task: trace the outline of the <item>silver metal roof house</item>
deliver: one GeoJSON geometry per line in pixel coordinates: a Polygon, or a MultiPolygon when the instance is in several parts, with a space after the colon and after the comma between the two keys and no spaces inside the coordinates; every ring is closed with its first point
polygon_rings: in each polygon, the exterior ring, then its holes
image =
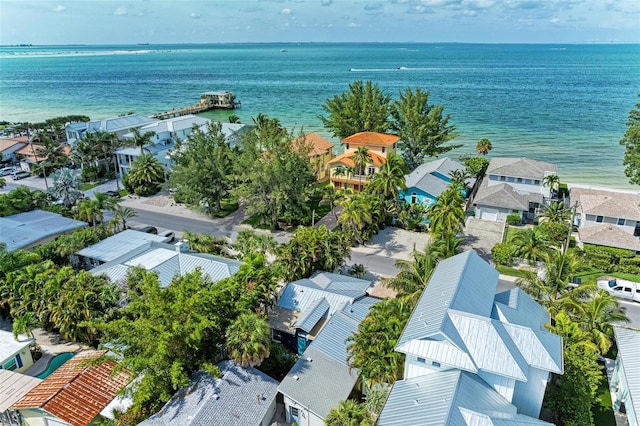
{"type": "Polygon", "coordinates": [[[213,378],[210,374],[202,371],[195,373],[190,385],[178,391],[165,405],[160,411],[138,425],[142,426],[208,426],[212,425],[221,426],[268,426],[275,412],[277,389],[278,382],[255,368],[243,368],[233,361],[225,361],[219,364],[222,374],[220,379],[213,378]]]}
{"type": "MultiPolygon", "coordinates": [[[[406,354],[404,381],[396,382],[387,402],[388,407],[404,406],[409,409],[415,405],[411,400],[406,400],[402,389],[408,381],[427,376],[438,376],[451,371],[463,371],[473,375],[499,396],[515,406],[519,414],[538,418],[549,373],[563,373],[562,339],[547,332],[543,326],[550,321],[548,313],[519,288],[495,295],[499,274],[473,251],[468,251],[440,262],[416,306],[396,346],[396,350],[406,354]]],[[[386,406],[382,414],[387,422],[378,424],[402,424],[402,419],[390,414],[395,411],[386,406]]],[[[485,400],[479,400],[476,407],[484,407],[485,400]]]]}
{"type": "Polygon", "coordinates": [[[369,309],[380,300],[367,296],[357,300],[352,304],[345,302],[336,311],[277,388],[284,397],[287,421],[300,423],[303,418],[305,424],[321,424],[332,408],[338,405],[340,401],[347,399],[359,377],[358,371],[349,367],[347,360],[347,338],[357,331],[358,325],[365,317],[369,309]]]}
{"type": "MultiPolygon", "coordinates": [[[[411,193],[411,188],[416,188],[436,198],[450,186],[450,173],[455,170],[463,170],[466,168],[459,163],[447,157],[442,158],[422,164],[406,176],[407,193],[411,193]]],[[[474,186],[475,178],[469,178],[466,183],[470,186],[474,186]]]]}
{"type": "Polygon", "coordinates": [[[176,274],[183,275],[200,269],[203,275],[209,278],[213,283],[234,275],[243,263],[239,261],[212,255],[185,251],[181,246],[154,242],[146,242],[145,244],[134,249],[111,261],[92,269],[90,272],[95,275],[105,274],[114,282],[120,282],[126,279],[129,268],[134,267],[141,267],[149,271],[157,273],[161,287],[167,287],[176,274]]]}
{"type": "Polygon", "coordinates": [[[60,235],[72,232],[78,229],[88,226],[88,224],[84,222],[64,217],[62,215],[41,210],[35,210],[5,217],[0,217],[0,242],[4,244],[9,252],[17,250],[30,248],[47,243],[60,235]]]}
{"type": "Polygon", "coordinates": [[[629,426],[636,426],[640,425],[640,359],[637,354],[640,348],[640,331],[618,326],[614,326],[614,332],[618,349],[618,354],[614,371],[610,384],[613,400],[613,409],[618,412],[625,411],[629,426]],[[620,409],[624,406],[624,410],[620,409]]]}
{"type": "Polygon", "coordinates": [[[96,266],[113,260],[135,249],[145,245],[149,242],[165,242],[168,238],[134,230],[126,230],[121,232],[83,249],[75,254],[88,265],[96,266]]]}

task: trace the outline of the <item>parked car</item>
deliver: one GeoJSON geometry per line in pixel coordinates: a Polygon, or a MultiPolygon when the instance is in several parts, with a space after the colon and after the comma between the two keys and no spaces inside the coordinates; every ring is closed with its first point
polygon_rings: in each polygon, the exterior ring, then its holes
{"type": "Polygon", "coordinates": [[[142,228],[137,231],[154,234],[158,235],[158,231],[156,227],[150,226],[146,226],[142,228]]]}
{"type": "Polygon", "coordinates": [[[121,198],[119,193],[116,191],[107,191],[103,193],[111,197],[117,198],[121,198]]]}
{"type": "Polygon", "coordinates": [[[170,230],[166,230],[159,233],[158,234],[159,236],[166,237],[166,238],[165,242],[170,243],[174,241],[175,239],[175,232],[170,230]]]}
{"type": "Polygon", "coordinates": [[[4,176],[11,175],[16,169],[13,167],[5,167],[1,169],[0,170],[0,176],[4,176]]]}
{"type": "Polygon", "coordinates": [[[611,279],[607,278],[602,278],[597,280],[597,284],[598,288],[604,289],[612,295],[612,296],[634,301],[640,303],[640,283],[633,282],[616,278],[611,279]]]}
{"type": "Polygon", "coordinates": [[[18,180],[31,176],[30,172],[25,171],[21,170],[16,170],[14,171],[13,171],[11,177],[12,175],[13,180],[18,180]]]}

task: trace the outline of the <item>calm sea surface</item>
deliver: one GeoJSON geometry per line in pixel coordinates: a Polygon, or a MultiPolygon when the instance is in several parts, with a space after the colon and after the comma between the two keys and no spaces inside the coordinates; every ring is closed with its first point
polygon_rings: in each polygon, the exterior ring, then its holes
{"type": "MultiPolygon", "coordinates": [[[[488,136],[494,147],[489,156],[524,156],[557,163],[562,181],[630,189],[621,164],[624,150],[618,143],[625,130],[628,113],[640,99],[640,45],[511,45],[443,44],[230,44],[214,45],[63,46],[53,47],[0,48],[0,120],[31,122],[68,114],[83,114],[98,119],[129,112],[150,114],[196,103],[203,92],[230,89],[242,103],[242,110],[232,111],[247,123],[260,112],[278,118],[286,127],[318,132],[338,143],[324,128],[317,117],[325,100],[348,89],[348,84],[355,80],[372,80],[392,96],[408,87],[430,90],[432,103],[445,105],[459,133],[457,141],[465,146],[451,153],[452,157],[473,152],[477,140],[488,136]]],[[[215,111],[203,115],[225,121],[230,112],[215,111]]]]}

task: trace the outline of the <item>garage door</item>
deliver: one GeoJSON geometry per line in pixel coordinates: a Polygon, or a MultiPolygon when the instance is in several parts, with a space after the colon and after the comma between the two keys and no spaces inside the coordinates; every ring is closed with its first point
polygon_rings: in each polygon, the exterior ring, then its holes
{"type": "Polygon", "coordinates": [[[498,213],[497,209],[486,209],[482,208],[481,213],[480,219],[484,220],[493,221],[497,221],[498,217],[498,213]]]}

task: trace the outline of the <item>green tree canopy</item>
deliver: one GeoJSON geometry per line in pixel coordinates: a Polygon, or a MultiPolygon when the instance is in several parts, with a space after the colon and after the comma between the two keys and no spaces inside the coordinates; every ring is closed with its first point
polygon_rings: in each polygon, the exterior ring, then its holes
{"type": "Polygon", "coordinates": [[[158,192],[164,182],[164,168],[156,158],[150,154],[146,153],[139,156],[132,164],[128,174],[124,177],[123,182],[128,191],[133,192],[137,195],[146,196],[154,194],[158,192]]]}
{"type": "Polygon", "coordinates": [[[476,147],[476,152],[480,155],[484,155],[488,154],[491,150],[492,149],[492,145],[491,141],[487,138],[482,138],[477,142],[476,147]]]}
{"type": "Polygon", "coordinates": [[[338,406],[331,409],[324,422],[326,426],[373,426],[375,423],[374,419],[369,415],[366,405],[352,400],[346,400],[340,402],[338,406]]]}
{"type": "Polygon", "coordinates": [[[392,118],[391,129],[400,137],[399,150],[406,166],[412,171],[425,161],[429,157],[438,156],[461,146],[462,145],[445,145],[457,136],[454,125],[450,123],[450,115],[444,115],[444,105],[434,105],[428,103],[429,93],[418,88],[414,91],[408,88],[399,94],[399,98],[391,103],[390,114],[392,118]]]}
{"type": "Polygon", "coordinates": [[[625,146],[625,152],[623,162],[624,167],[625,165],[625,175],[629,178],[629,182],[636,185],[640,184],[640,103],[636,103],[636,109],[632,109],[629,113],[627,124],[628,127],[623,137],[620,141],[620,144],[625,146]]]}
{"type": "Polygon", "coordinates": [[[260,365],[264,359],[268,357],[270,352],[271,332],[268,322],[265,318],[252,312],[246,312],[239,315],[237,319],[229,326],[226,332],[226,344],[230,357],[237,362],[243,367],[255,367],[260,365]]]}
{"type": "Polygon", "coordinates": [[[356,133],[369,131],[374,132],[384,133],[390,128],[389,117],[389,107],[391,100],[391,96],[383,93],[378,84],[371,81],[364,82],[360,79],[351,83],[348,91],[335,96],[331,99],[327,99],[322,107],[327,115],[318,115],[325,127],[341,140],[356,133]]]}

